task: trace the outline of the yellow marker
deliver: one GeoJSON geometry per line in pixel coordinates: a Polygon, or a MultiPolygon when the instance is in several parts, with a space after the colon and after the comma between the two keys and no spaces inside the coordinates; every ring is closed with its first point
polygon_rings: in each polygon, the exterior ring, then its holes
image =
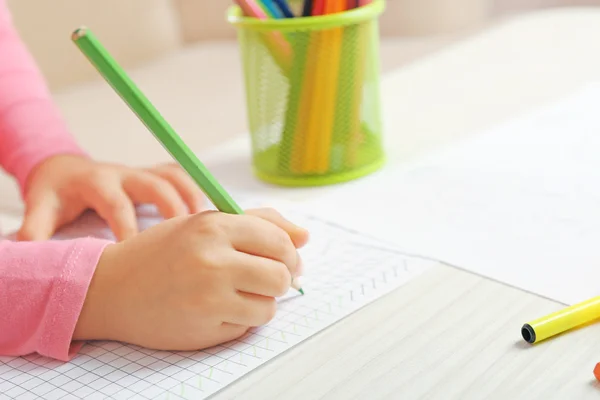
{"type": "Polygon", "coordinates": [[[536,343],[600,318],[600,296],[594,298],[553,313],[523,325],[521,332],[524,340],[529,343],[536,343]]]}

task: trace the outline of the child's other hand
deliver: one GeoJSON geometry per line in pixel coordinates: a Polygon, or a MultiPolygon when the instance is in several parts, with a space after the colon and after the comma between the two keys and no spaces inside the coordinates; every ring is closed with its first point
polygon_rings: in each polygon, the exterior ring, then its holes
{"type": "Polygon", "coordinates": [[[244,215],[232,215],[209,211],[192,216],[175,218],[155,226],[126,241],[108,246],[100,259],[75,331],[74,340],[116,340],[160,350],[198,350],[231,340],[242,335],[251,327],[263,325],[272,319],[276,310],[276,298],[285,294],[290,288],[292,277],[301,274],[300,258],[296,249],[301,247],[308,241],[308,232],[286,220],[275,211],[261,209],[248,212],[244,215]]]}
{"type": "Polygon", "coordinates": [[[132,237],[138,230],[134,204],[155,204],[165,219],[201,211],[204,195],[190,177],[176,165],[165,165],[148,169],[136,169],[118,165],[98,163],[83,157],[64,155],[47,159],[33,170],[28,180],[25,196],[25,213],[23,223],[17,235],[18,240],[47,240],[61,227],[73,221],[87,209],[93,209],[106,221],[119,241],[132,237]]]}

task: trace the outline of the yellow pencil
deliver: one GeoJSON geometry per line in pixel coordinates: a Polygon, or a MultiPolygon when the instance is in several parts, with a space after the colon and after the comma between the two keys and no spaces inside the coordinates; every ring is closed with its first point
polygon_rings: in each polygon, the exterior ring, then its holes
{"type": "Polygon", "coordinates": [[[324,105],[323,86],[328,66],[324,59],[325,51],[325,32],[314,32],[311,43],[308,59],[312,66],[310,66],[306,84],[311,85],[309,90],[310,96],[304,104],[308,108],[309,112],[304,112],[301,118],[307,118],[307,125],[305,133],[305,147],[304,145],[302,173],[311,173],[316,172],[317,160],[317,153],[318,138],[321,131],[324,105]]]}
{"type": "Polygon", "coordinates": [[[536,343],[567,331],[593,321],[600,318],[600,296],[591,299],[550,314],[523,325],[521,332],[524,340],[529,343],[536,343]]]}

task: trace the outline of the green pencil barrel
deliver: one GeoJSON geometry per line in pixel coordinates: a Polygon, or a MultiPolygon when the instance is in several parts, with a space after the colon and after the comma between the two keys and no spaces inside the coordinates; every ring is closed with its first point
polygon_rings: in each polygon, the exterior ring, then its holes
{"type": "Polygon", "coordinates": [[[376,0],[369,5],[334,15],[273,20],[260,20],[243,16],[239,7],[230,7],[228,20],[237,27],[245,84],[248,122],[251,137],[253,170],[262,181],[285,186],[315,186],[339,183],[362,177],[379,169],[384,161],[380,100],[379,35],[378,19],[384,8],[384,0],[376,0]]]}

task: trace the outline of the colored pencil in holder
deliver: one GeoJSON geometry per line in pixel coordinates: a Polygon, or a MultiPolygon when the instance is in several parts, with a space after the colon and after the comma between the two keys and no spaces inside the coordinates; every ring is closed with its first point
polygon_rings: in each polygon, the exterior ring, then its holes
{"type": "MultiPolygon", "coordinates": [[[[360,146],[364,141],[365,135],[362,122],[363,88],[367,59],[367,33],[366,26],[360,24],[345,31],[343,54],[343,59],[347,61],[344,73],[352,77],[354,84],[349,95],[338,99],[341,109],[337,120],[336,135],[331,155],[337,168],[345,168],[350,169],[356,166],[358,162],[357,158],[360,146]],[[344,113],[349,118],[343,118],[344,113]]],[[[348,3],[356,3],[355,7],[360,7],[369,4],[372,0],[352,0],[348,3]]]]}
{"type": "Polygon", "coordinates": [[[287,186],[312,186],[349,180],[367,174],[381,166],[383,161],[380,134],[379,105],[377,100],[378,68],[375,61],[365,59],[376,51],[376,24],[371,21],[383,8],[381,1],[365,10],[350,11],[371,1],[358,0],[244,0],[256,2],[263,17],[258,19],[281,19],[281,21],[263,22],[245,18],[241,8],[231,8],[228,19],[240,28],[244,36],[240,36],[244,61],[253,151],[253,166],[258,177],[266,181],[287,186]],[[266,64],[274,56],[265,50],[263,37],[278,33],[287,40],[290,48],[289,69],[284,73],[275,71],[266,64]],[[285,1],[296,16],[290,17],[279,5],[279,1],[285,1]],[[274,14],[265,4],[277,7],[283,16],[274,14]],[[306,17],[311,20],[288,22],[284,19],[306,17]]]}
{"type": "Polygon", "coordinates": [[[312,70],[310,60],[313,55],[309,53],[310,42],[312,38],[310,34],[306,34],[308,37],[295,43],[291,69],[289,76],[289,80],[285,118],[281,141],[279,148],[278,161],[278,168],[282,171],[291,171],[297,173],[301,173],[305,146],[305,138],[307,113],[311,110],[304,110],[303,106],[310,103],[312,95],[312,88],[310,84],[311,80],[308,76],[312,70]]]}
{"type": "Polygon", "coordinates": [[[284,18],[294,18],[295,16],[288,5],[286,0],[273,0],[273,1],[277,7],[278,7],[282,14],[284,18]]]}
{"type": "Polygon", "coordinates": [[[330,146],[330,172],[339,172],[350,166],[347,161],[350,150],[352,146],[352,127],[355,121],[360,121],[360,115],[357,114],[356,103],[360,98],[357,94],[356,90],[361,88],[361,76],[357,73],[361,58],[360,49],[357,48],[359,26],[353,25],[344,29],[341,47],[341,59],[344,63],[340,67],[337,79],[338,88],[338,92],[336,100],[336,109],[334,119],[334,126],[332,136],[332,142],[330,146]]]}
{"type": "Polygon", "coordinates": [[[284,18],[284,15],[279,8],[275,3],[274,0],[254,0],[258,3],[269,18],[278,19],[284,18]]]}
{"type": "MultiPolygon", "coordinates": [[[[281,70],[284,76],[288,75],[291,67],[292,55],[292,48],[286,37],[280,32],[269,32],[265,33],[261,32],[260,35],[261,35],[266,46],[274,60],[281,70]]],[[[234,0],[246,16],[262,19],[266,19],[270,18],[270,15],[266,13],[260,0],[234,0]]]]}
{"type": "MultiPolygon", "coordinates": [[[[362,92],[364,75],[365,55],[365,32],[361,25],[351,28],[334,28],[324,31],[316,31],[311,34],[310,41],[305,57],[294,57],[294,63],[303,63],[303,68],[294,64],[295,73],[289,89],[298,91],[290,96],[281,148],[280,166],[284,167],[288,161],[290,169],[299,174],[321,174],[355,165],[357,151],[363,140],[361,121],[362,92]],[[346,96],[341,94],[342,85],[347,85],[348,77],[354,81],[350,95],[346,96]],[[304,68],[304,79],[298,79],[298,74],[304,68]]],[[[304,3],[305,9],[310,2],[313,6],[313,15],[326,15],[347,11],[348,0],[317,0],[304,3]]],[[[353,8],[361,5],[361,1],[355,0],[353,8]]]]}
{"type": "MultiPolygon", "coordinates": [[[[314,88],[316,68],[315,60],[318,60],[318,48],[319,32],[304,33],[308,36],[296,44],[290,83],[290,91],[286,113],[286,117],[279,157],[279,165],[280,169],[302,175],[307,172],[305,166],[307,157],[310,150],[309,143],[313,138],[309,131],[311,114],[316,111],[313,101],[316,97],[314,88]]],[[[317,2],[322,0],[306,0],[304,6],[305,10],[317,2]]],[[[308,11],[313,15],[313,8],[308,11]]]]}
{"type": "Polygon", "coordinates": [[[294,138],[292,171],[302,174],[311,173],[315,164],[315,149],[319,132],[320,118],[322,114],[322,102],[323,98],[322,94],[323,56],[322,42],[323,36],[321,31],[311,32],[307,50],[305,74],[302,84],[300,103],[298,111],[298,122],[293,136],[294,138]]]}
{"type": "Polygon", "coordinates": [[[302,16],[305,17],[311,16],[312,12],[313,1],[311,0],[304,0],[303,8],[302,12],[302,16]]]}
{"type": "Polygon", "coordinates": [[[313,3],[312,16],[317,16],[322,15],[324,14],[325,2],[327,0],[314,0],[313,3]]]}
{"type": "MultiPolygon", "coordinates": [[[[342,28],[337,27],[323,32],[324,38],[324,50],[327,54],[328,62],[323,65],[323,70],[324,74],[322,85],[324,87],[323,96],[323,104],[321,124],[318,128],[320,132],[317,137],[318,142],[315,151],[316,164],[311,169],[319,173],[326,173],[330,167],[330,157],[332,141],[332,137],[334,133],[334,123],[337,112],[336,104],[339,96],[338,91],[339,89],[338,78],[341,72],[341,58],[342,36],[343,32],[342,28]]],[[[345,11],[345,0],[327,0],[325,10],[327,15],[345,11]]]]}
{"type": "MultiPolygon", "coordinates": [[[[324,31],[319,31],[312,34],[311,43],[307,58],[310,63],[304,83],[305,87],[301,103],[298,130],[295,135],[297,139],[293,151],[299,151],[302,145],[302,156],[294,158],[301,163],[293,169],[301,173],[315,173],[324,174],[330,170],[330,158],[338,95],[338,81],[341,65],[342,28],[337,27],[324,31]],[[307,124],[306,128],[301,125],[304,120],[307,124]],[[301,146],[299,138],[303,138],[304,142],[301,146]]],[[[322,11],[326,15],[345,11],[345,0],[316,0],[314,4],[313,13],[317,14],[322,11]]]]}
{"type": "MultiPolygon", "coordinates": [[[[302,84],[303,86],[297,126],[294,136],[294,163],[291,167],[293,171],[300,174],[312,174],[318,172],[319,156],[323,153],[319,148],[320,142],[319,137],[322,133],[322,128],[324,124],[326,101],[328,62],[327,33],[323,31],[315,31],[310,34],[310,41],[307,52],[307,66],[302,84]]],[[[313,16],[324,15],[326,0],[313,0],[313,16]]]]}

